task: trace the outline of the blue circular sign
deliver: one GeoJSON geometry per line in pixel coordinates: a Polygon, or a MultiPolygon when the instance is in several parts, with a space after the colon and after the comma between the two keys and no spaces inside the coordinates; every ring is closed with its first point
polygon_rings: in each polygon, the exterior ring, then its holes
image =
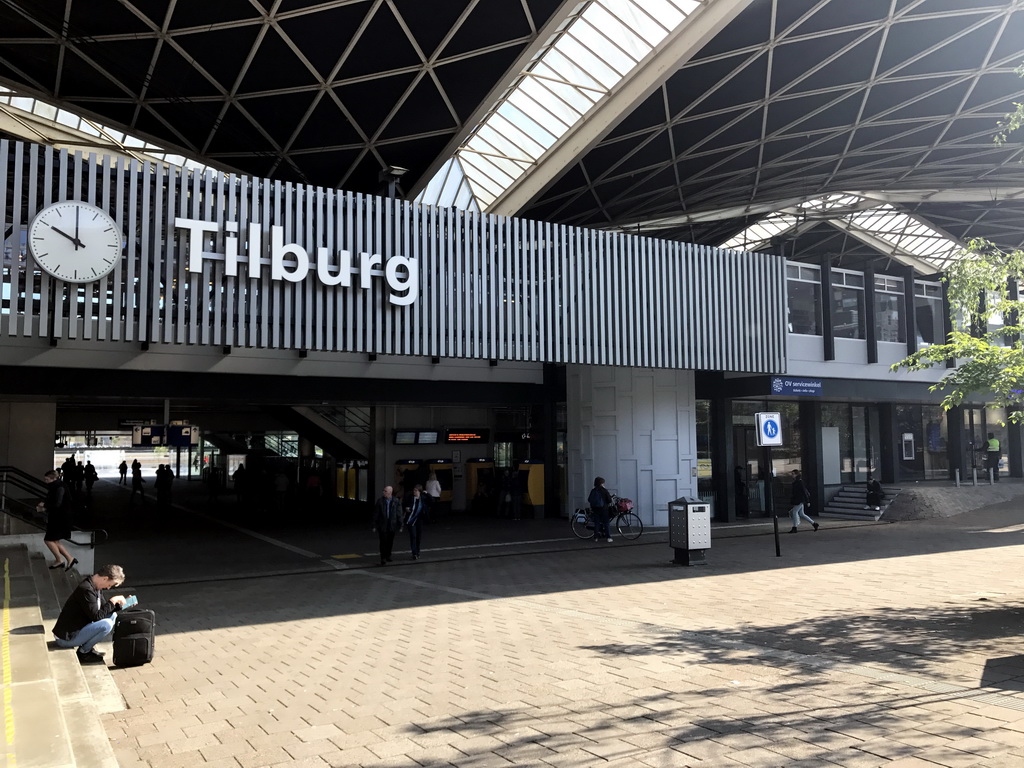
{"type": "Polygon", "coordinates": [[[777,422],[770,419],[764,420],[763,428],[763,432],[766,437],[773,440],[779,433],[779,426],[777,422]]]}

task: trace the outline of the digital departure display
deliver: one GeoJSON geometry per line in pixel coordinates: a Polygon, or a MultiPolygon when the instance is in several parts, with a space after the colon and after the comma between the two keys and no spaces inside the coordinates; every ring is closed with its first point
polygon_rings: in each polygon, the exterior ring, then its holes
{"type": "Polygon", "coordinates": [[[461,429],[446,429],[444,433],[444,440],[448,443],[490,443],[490,429],[479,429],[463,428],[461,429]]]}
{"type": "Polygon", "coordinates": [[[432,445],[437,444],[439,435],[437,431],[419,431],[417,434],[417,444],[422,445],[432,445]]]}
{"type": "Polygon", "coordinates": [[[406,431],[394,430],[394,445],[412,445],[416,444],[417,433],[414,431],[406,431]]]}

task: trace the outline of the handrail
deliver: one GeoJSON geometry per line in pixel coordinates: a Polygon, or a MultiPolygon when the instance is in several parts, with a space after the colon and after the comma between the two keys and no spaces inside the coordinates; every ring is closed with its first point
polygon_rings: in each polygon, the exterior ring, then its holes
{"type": "Polygon", "coordinates": [[[344,432],[362,434],[370,432],[370,421],[360,413],[358,409],[348,406],[337,407],[327,406],[319,406],[312,409],[318,415],[344,432]]]}
{"type": "MultiPolygon", "coordinates": [[[[0,512],[45,532],[47,521],[45,513],[38,512],[36,506],[19,498],[12,497],[8,492],[8,486],[31,493],[33,498],[46,497],[46,484],[20,469],[10,466],[0,466],[0,512]]],[[[93,547],[108,540],[110,534],[104,529],[83,529],[72,527],[71,536],[67,538],[73,545],[93,547]],[[75,533],[87,534],[87,541],[75,540],[75,533]]]]}

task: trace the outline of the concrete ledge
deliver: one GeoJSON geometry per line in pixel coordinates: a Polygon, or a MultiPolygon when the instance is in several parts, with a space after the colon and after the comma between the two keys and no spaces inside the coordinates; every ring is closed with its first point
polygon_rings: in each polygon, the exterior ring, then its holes
{"type": "Polygon", "coordinates": [[[99,664],[87,669],[80,665],[73,650],[58,648],[53,642],[50,631],[64,601],[81,578],[76,572],[51,571],[46,567],[47,559],[33,556],[31,560],[31,571],[37,594],[38,605],[37,612],[45,633],[38,643],[45,649],[53,690],[58,696],[59,707],[65,731],[64,736],[75,765],[102,768],[117,768],[118,764],[100,718],[100,713],[123,709],[124,705],[107,668],[99,664]],[[94,688],[101,691],[101,704],[93,697],[94,688]],[[103,676],[107,679],[105,683],[99,682],[103,676]]]}

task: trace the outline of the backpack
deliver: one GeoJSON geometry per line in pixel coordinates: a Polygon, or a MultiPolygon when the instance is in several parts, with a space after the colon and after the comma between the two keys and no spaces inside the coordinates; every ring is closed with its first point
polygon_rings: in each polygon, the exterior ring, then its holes
{"type": "Polygon", "coordinates": [[[602,508],[606,506],[605,498],[601,491],[600,487],[595,486],[591,491],[588,497],[588,504],[593,508],[602,508]]]}

